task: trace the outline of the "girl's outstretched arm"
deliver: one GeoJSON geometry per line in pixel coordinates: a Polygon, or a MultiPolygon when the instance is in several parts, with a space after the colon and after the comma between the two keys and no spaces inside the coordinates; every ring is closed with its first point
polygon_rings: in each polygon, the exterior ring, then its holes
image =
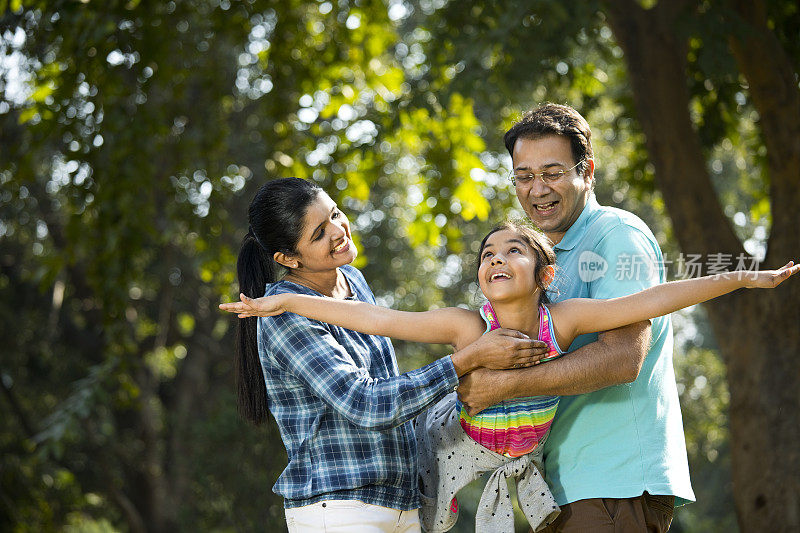
{"type": "Polygon", "coordinates": [[[654,286],[628,296],[604,300],[598,299],[569,299],[550,306],[554,324],[566,343],[561,345],[568,345],[576,337],[584,333],[609,330],[667,314],[723,295],[740,288],[773,288],[800,271],[800,266],[790,262],[780,269],[765,271],[738,271],[692,279],[674,281],[654,286]]]}
{"type": "Polygon", "coordinates": [[[253,299],[240,293],[240,301],[220,304],[219,309],[238,314],[240,319],[255,316],[271,316],[289,312],[363,333],[416,342],[453,345],[457,351],[451,356],[458,376],[463,375],[479,367],[498,369],[529,367],[547,354],[547,346],[513,330],[501,329],[484,336],[485,325],[479,313],[455,307],[439,309],[423,312],[402,312],[358,301],[336,299],[307,295],[285,293],[253,299]]]}
{"type": "Polygon", "coordinates": [[[316,320],[372,335],[379,335],[407,341],[439,344],[464,345],[478,337],[483,330],[483,322],[478,313],[464,309],[452,307],[422,312],[409,312],[399,311],[359,301],[328,298],[317,296],[285,293],[253,299],[240,293],[240,301],[220,305],[220,309],[238,314],[239,318],[255,316],[272,316],[288,311],[316,320]]]}

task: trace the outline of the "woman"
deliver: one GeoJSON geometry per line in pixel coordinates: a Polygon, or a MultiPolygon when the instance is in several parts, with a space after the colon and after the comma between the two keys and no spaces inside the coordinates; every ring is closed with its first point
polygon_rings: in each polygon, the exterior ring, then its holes
{"type": "MultiPolygon", "coordinates": [[[[459,377],[478,367],[507,368],[531,365],[546,353],[543,344],[511,330],[496,330],[458,352],[400,376],[390,341],[384,337],[362,334],[288,313],[279,316],[243,319],[239,328],[237,366],[239,406],[244,417],[257,424],[266,421],[268,408],[276,421],[290,461],[272,490],[283,496],[289,531],[419,531],[416,447],[411,419],[457,387],[459,377]]],[[[376,302],[361,273],[349,264],[357,257],[347,218],[320,188],[302,179],[288,178],[271,181],[260,188],[249,208],[249,232],[244,239],[237,263],[240,292],[251,297],[284,293],[304,294],[376,302]]]]}

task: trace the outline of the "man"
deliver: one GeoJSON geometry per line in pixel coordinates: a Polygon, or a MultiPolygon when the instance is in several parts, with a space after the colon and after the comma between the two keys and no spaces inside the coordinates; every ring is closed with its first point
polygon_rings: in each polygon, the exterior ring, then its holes
{"type": "MultiPolygon", "coordinates": [[[[532,368],[509,372],[479,371],[464,378],[459,388],[459,396],[472,413],[506,398],[541,395],[563,395],[544,452],[546,476],[562,512],[546,532],[599,531],[667,531],[671,522],[674,505],[693,500],[672,358],[671,318],[661,317],[650,321],[575,339],[564,357],[532,368]]],[[[599,205],[593,194],[594,164],[589,123],[575,110],[566,106],[547,104],[525,114],[505,135],[505,144],[512,157],[512,176],[519,201],[529,218],[555,243],[558,276],[549,293],[552,301],[578,297],[609,298],[626,295],[665,281],[661,252],[652,232],[638,217],[626,211],[599,205]]]]}

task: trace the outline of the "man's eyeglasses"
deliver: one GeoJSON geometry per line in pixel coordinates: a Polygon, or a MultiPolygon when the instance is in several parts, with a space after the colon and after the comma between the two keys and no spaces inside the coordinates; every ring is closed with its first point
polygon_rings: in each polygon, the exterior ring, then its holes
{"type": "Polygon", "coordinates": [[[516,171],[512,169],[509,173],[508,178],[514,185],[526,185],[532,183],[538,175],[547,186],[560,180],[563,176],[577,167],[585,160],[581,160],[572,167],[568,169],[555,171],[548,170],[538,173],[520,170],[516,171]]]}

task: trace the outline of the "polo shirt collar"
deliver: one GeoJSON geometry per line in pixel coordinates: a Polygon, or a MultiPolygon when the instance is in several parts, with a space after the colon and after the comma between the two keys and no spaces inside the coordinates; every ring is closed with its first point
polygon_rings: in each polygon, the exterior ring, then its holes
{"type": "Polygon", "coordinates": [[[583,210],[577,219],[567,231],[559,243],[554,246],[554,249],[564,251],[571,250],[578,242],[583,235],[588,224],[592,214],[600,209],[600,206],[596,200],[595,195],[591,193],[583,210]]]}

